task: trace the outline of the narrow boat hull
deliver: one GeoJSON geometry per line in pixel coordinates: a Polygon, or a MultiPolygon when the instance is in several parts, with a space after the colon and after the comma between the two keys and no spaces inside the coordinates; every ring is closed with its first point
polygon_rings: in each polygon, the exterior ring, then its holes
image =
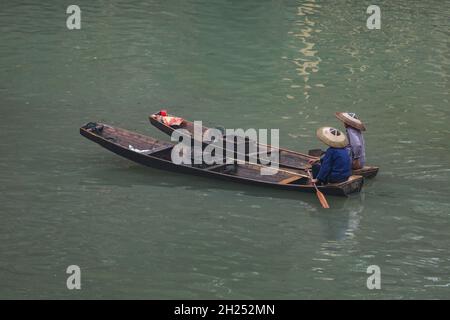
{"type": "MultiPolygon", "coordinates": [[[[281,172],[274,176],[261,176],[254,165],[248,164],[237,164],[235,172],[229,173],[224,170],[225,166],[212,166],[208,169],[192,166],[194,165],[181,165],[173,163],[170,159],[170,151],[173,146],[171,142],[162,142],[156,139],[138,134],[133,132],[103,124],[95,124],[103,128],[101,133],[91,128],[81,127],[80,134],[90,140],[100,145],[106,149],[114,153],[127,159],[145,166],[164,170],[214,178],[246,184],[263,186],[278,189],[305,192],[315,192],[314,187],[309,184],[291,183],[283,184],[277,180],[286,180],[292,175],[281,172]],[[139,149],[147,149],[146,153],[135,151],[139,149]]],[[[328,195],[345,196],[360,191],[363,185],[363,177],[359,176],[352,176],[348,181],[337,184],[330,184],[318,187],[323,193],[328,195]]],[[[306,179],[298,178],[304,183],[306,179]]]]}
{"type": "MultiPolygon", "coordinates": [[[[279,151],[279,163],[280,167],[291,169],[307,170],[309,167],[308,161],[312,159],[317,159],[321,155],[323,151],[319,149],[311,150],[306,154],[282,148],[277,148],[279,151]]],[[[173,132],[176,128],[167,125],[158,120],[155,115],[149,116],[149,120],[151,124],[161,131],[168,135],[172,135],[173,132]]],[[[366,178],[372,178],[376,176],[380,167],[370,166],[365,166],[364,168],[357,170],[353,170],[352,175],[360,175],[366,178]]],[[[184,124],[181,128],[185,129],[192,133],[193,127],[193,123],[186,120],[185,119],[184,124]]],[[[203,127],[203,131],[207,130],[207,127],[203,127]]],[[[272,148],[271,146],[267,146],[268,149],[272,148]]]]}

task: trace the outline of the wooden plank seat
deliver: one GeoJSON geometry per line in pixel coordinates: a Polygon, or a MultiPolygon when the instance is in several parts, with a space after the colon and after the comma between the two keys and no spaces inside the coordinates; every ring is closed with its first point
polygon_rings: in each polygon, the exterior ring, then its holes
{"type": "Polygon", "coordinates": [[[293,182],[301,179],[305,177],[299,176],[292,176],[287,178],[286,178],[278,182],[280,184],[289,184],[293,182]]]}

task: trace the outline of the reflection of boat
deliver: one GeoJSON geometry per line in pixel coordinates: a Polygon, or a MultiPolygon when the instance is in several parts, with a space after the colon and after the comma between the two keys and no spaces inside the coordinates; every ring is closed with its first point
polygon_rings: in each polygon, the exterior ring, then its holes
{"type": "MultiPolygon", "coordinates": [[[[272,175],[261,175],[260,171],[263,166],[256,164],[236,162],[229,164],[208,165],[204,163],[188,165],[173,163],[171,157],[174,144],[170,142],[163,142],[156,139],[133,132],[99,123],[90,123],[80,128],[80,134],[109,150],[132,161],[155,168],[223,179],[231,181],[295,191],[308,192],[315,192],[314,188],[301,170],[280,170],[272,175]]],[[[347,182],[319,186],[320,190],[326,194],[342,196],[361,191],[364,179],[360,176],[352,176],[347,182]]]]}
{"type": "MultiPolygon", "coordinates": [[[[277,148],[267,145],[268,150],[278,149],[279,153],[279,166],[284,168],[304,170],[304,171],[310,168],[308,161],[312,159],[318,159],[321,154],[309,154],[309,155],[282,148],[277,148]]],[[[173,131],[177,129],[185,129],[194,137],[194,126],[193,122],[185,120],[178,126],[171,126],[166,124],[161,120],[164,119],[156,114],[149,116],[151,124],[168,135],[172,135],[173,131]]],[[[366,178],[371,178],[377,175],[379,168],[371,166],[365,166],[364,168],[353,171],[353,175],[360,175],[366,178]]],[[[202,131],[205,132],[208,128],[203,126],[202,131]]],[[[317,150],[312,150],[309,152],[316,151],[317,150]]]]}

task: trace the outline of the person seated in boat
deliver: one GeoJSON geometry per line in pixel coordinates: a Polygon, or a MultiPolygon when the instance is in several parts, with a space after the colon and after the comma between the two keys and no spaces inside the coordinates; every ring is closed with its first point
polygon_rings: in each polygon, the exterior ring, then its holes
{"type": "Polygon", "coordinates": [[[318,138],[329,147],[319,161],[314,159],[309,162],[312,166],[312,175],[313,177],[312,182],[317,184],[336,183],[347,181],[351,174],[351,160],[349,152],[347,148],[348,141],[344,133],[332,127],[320,127],[316,133],[318,138]]]}
{"type": "Polygon", "coordinates": [[[364,167],[365,163],[365,144],[362,132],[366,130],[365,126],[355,113],[343,112],[336,112],[336,117],[343,122],[346,129],[347,135],[349,142],[349,146],[347,147],[351,150],[352,162],[352,169],[360,169],[364,167]]]}
{"type": "Polygon", "coordinates": [[[169,126],[173,127],[177,127],[181,126],[184,120],[183,118],[177,117],[169,116],[166,110],[162,109],[156,114],[157,118],[157,120],[169,126]]]}

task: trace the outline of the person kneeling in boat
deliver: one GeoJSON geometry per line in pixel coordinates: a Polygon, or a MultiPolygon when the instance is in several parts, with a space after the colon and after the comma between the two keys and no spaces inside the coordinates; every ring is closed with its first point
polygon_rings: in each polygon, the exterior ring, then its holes
{"type": "Polygon", "coordinates": [[[346,146],[348,145],[348,141],[344,133],[332,127],[320,127],[316,133],[318,138],[327,145],[330,146],[320,160],[312,160],[309,162],[312,166],[312,175],[313,177],[312,182],[317,184],[336,183],[347,181],[351,174],[351,160],[349,152],[346,146]]]}
{"type": "Polygon", "coordinates": [[[349,147],[351,151],[352,163],[352,169],[360,169],[364,167],[365,163],[365,144],[362,132],[366,130],[364,125],[361,120],[357,117],[355,113],[343,112],[336,112],[336,117],[343,122],[346,129],[347,135],[349,142],[349,147]]]}

